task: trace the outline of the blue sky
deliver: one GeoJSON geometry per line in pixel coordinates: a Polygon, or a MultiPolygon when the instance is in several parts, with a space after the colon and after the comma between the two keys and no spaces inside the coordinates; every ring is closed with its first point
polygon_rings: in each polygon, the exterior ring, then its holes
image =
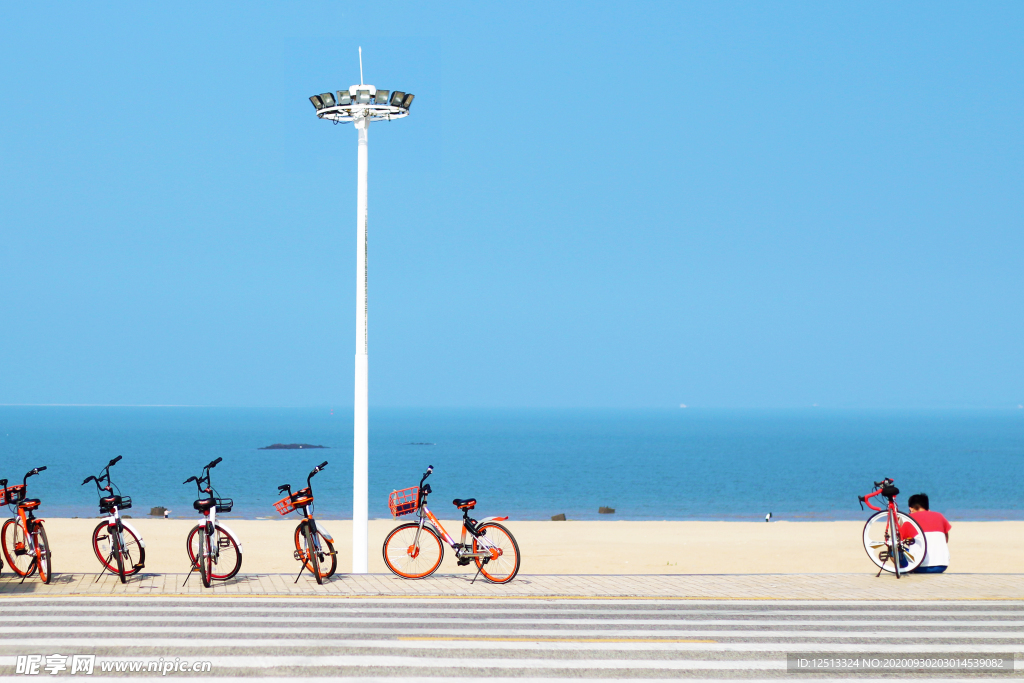
{"type": "Polygon", "coordinates": [[[370,399],[376,406],[849,407],[1005,407],[1024,403],[1022,127],[1024,5],[916,3],[515,3],[390,3],[355,8],[353,3],[104,4],[8,4],[0,35],[0,403],[168,404],[253,406],[351,406],[355,294],[355,130],[317,120],[307,96],[358,81],[357,46],[363,45],[367,83],[417,94],[410,118],[370,128],[370,399]]]}

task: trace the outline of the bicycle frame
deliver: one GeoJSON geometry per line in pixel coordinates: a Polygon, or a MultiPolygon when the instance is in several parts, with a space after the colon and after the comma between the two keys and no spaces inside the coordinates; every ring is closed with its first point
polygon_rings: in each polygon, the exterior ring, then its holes
{"type": "MultiPolygon", "coordinates": [[[[464,515],[464,521],[462,526],[461,541],[457,544],[440,522],[423,502],[418,508],[419,524],[413,545],[419,547],[420,535],[425,525],[429,524],[433,529],[455,552],[458,559],[496,559],[496,552],[500,552],[484,535],[475,533],[475,529],[469,529],[468,520],[468,510],[464,515]],[[467,551],[470,546],[466,545],[467,531],[481,545],[486,549],[477,552],[467,551]]],[[[478,527],[482,524],[493,521],[504,521],[509,518],[494,516],[485,518],[471,526],[478,527]]]]}
{"type": "MultiPolygon", "coordinates": [[[[17,544],[12,550],[17,554],[29,554],[33,556],[33,566],[36,562],[35,554],[36,552],[33,535],[28,530],[37,519],[34,515],[32,510],[27,510],[19,504],[17,509],[16,518],[16,529],[21,531],[22,537],[22,548],[18,549],[17,544]]],[[[44,521],[41,518],[37,521],[44,521]]],[[[31,564],[29,570],[31,574],[31,564]]]]}

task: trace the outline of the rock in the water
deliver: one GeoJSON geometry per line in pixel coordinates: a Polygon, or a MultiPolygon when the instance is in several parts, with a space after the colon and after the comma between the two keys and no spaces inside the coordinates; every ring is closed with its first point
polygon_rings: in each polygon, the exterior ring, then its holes
{"type": "Polygon", "coordinates": [[[168,510],[168,509],[162,506],[158,506],[151,508],[149,515],[152,516],[156,516],[163,517],[168,510]]]}
{"type": "Polygon", "coordinates": [[[304,449],[323,449],[330,448],[322,445],[302,444],[285,444],[278,443],[265,447],[259,448],[259,450],[281,450],[304,449]]]}
{"type": "Polygon", "coordinates": [[[566,521],[566,517],[564,513],[560,513],[552,516],[550,521],[566,521]]]}
{"type": "Polygon", "coordinates": [[[616,509],[608,507],[602,506],[598,509],[599,514],[614,514],[616,509]]]}

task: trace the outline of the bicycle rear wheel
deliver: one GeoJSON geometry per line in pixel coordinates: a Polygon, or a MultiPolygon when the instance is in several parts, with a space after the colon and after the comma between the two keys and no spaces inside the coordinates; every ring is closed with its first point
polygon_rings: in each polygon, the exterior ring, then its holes
{"type": "Polygon", "coordinates": [[[22,577],[28,576],[36,571],[35,556],[28,552],[28,545],[24,528],[20,525],[20,521],[16,518],[8,518],[0,529],[0,544],[7,563],[15,574],[22,577]]]}
{"type": "Polygon", "coordinates": [[[473,539],[473,553],[490,551],[491,558],[474,558],[481,574],[490,582],[500,584],[508,583],[517,575],[520,564],[520,558],[518,546],[514,538],[506,528],[496,523],[487,523],[479,526],[480,536],[473,539]]]}
{"type": "Polygon", "coordinates": [[[391,571],[402,578],[419,579],[427,577],[438,568],[443,558],[444,548],[440,539],[433,530],[425,526],[419,536],[418,546],[414,544],[419,525],[415,523],[408,523],[399,526],[388,535],[383,546],[383,555],[385,563],[391,571]]]}
{"type": "Polygon", "coordinates": [[[920,525],[909,516],[901,512],[897,516],[898,543],[894,557],[889,528],[889,514],[887,510],[882,510],[868,519],[863,530],[863,544],[866,552],[876,567],[890,573],[896,573],[897,563],[901,563],[900,554],[904,561],[899,567],[900,574],[908,573],[920,566],[926,556],[926,539],[920,525]]]}
{"type": "Polygon", "coordinates": [[[36,561],[40,580],[45,584],[49,584],[52,578],[51,557],[51,552],[45,530],[41,521],[36,521],[34,526],[33,537],[35,547],[36,561]]]}

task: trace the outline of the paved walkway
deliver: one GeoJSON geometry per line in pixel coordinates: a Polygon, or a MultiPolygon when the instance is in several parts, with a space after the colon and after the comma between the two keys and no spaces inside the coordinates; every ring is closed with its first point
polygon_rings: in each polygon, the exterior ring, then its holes
{"type": "Polygon", "coordinates": [[[439,574],[423,580],[404,580],[389,574],[346,575],[340,573],[320,587],[305,574],[294,584],[294,575],[272,574],[244,574],[206,590],[194,574],[183,587],[185,574],[143,574],[132,578],[123,586],[113,574],[58,574],[50,585],[43,585],[33,576],[22,582],[5,572],[0,579],[0,598],[31,595],[46,597],[88,595],[347,596],[445,597],[450,596],[511,597],[611,597],[709,599],[788,600],[1024,600],[1024,574],[973,574],[909,575],[898,580],[889,574],[878,578],[871,574],[765,574],[717,575],[521,575],[508,585],[494,585],[481,580],[471,583],[472,574],[439,574]]]}
{"type": "Polygon", "coordinates": [[[0,683],[82,674],[92,681],[140,682],[180,676],[192,681],[219,683],[255,678],[292,683],[299,681],[390,683],[489,683],[699,679],[723,681],[798,680],[965,680],[1022,677],[1024,642],[1021,631],[1024,603],[1003,601],[886,603],[599,599],[475,599],[432,601],[408,597],[223,599],[211,608],[209,600],[184,597],[83,597],[46,598],[10,596],[2,601],[5,619],[0,625],[0,683]]]}

